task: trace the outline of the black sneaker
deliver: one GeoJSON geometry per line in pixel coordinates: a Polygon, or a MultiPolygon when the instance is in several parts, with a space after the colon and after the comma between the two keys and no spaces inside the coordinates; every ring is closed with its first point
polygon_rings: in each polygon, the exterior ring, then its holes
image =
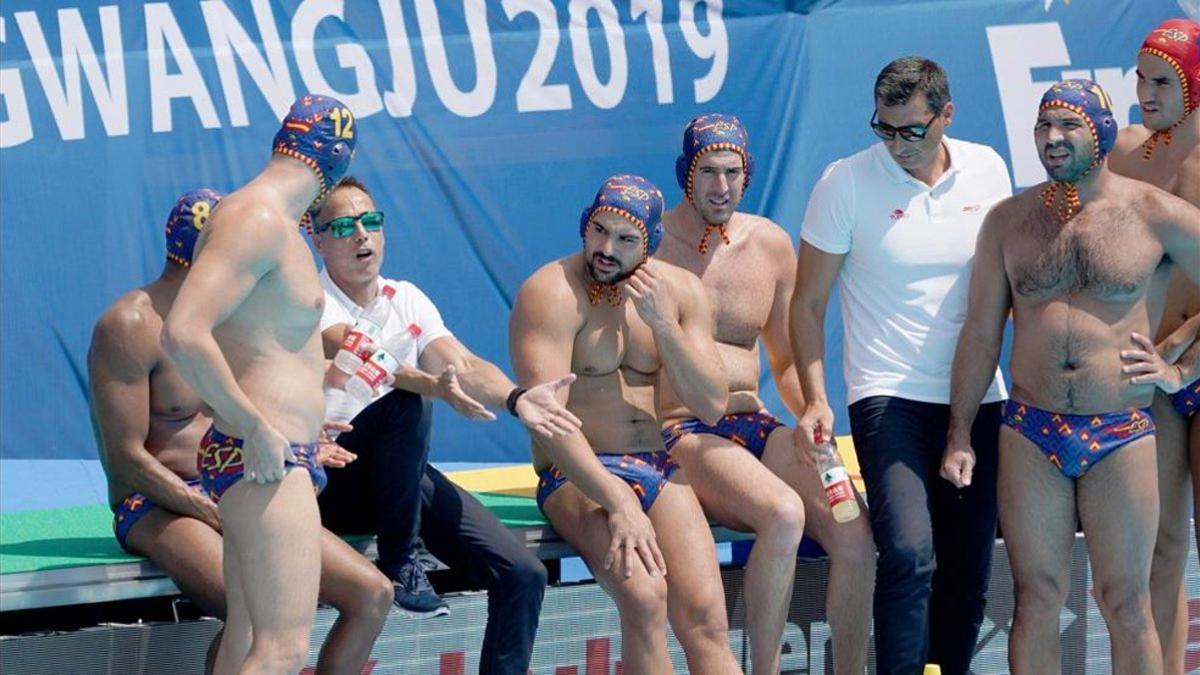
{"type": "Polygon", "coordinates": [[[415,554],[410,554],[399,566],[392,577],[394,589],[394,604],[402,613],[417,618],[426,618],[449,615],[450,611],[448,603],[439,597],[432,586],[415,554]]]}

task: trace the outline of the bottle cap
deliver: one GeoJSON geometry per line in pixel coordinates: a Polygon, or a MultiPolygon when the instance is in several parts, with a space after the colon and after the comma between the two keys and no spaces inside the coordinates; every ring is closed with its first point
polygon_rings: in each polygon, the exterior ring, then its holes
{"type": "Polygon", "coordinates": [[[390,300],[394,298],[395,294],[395,288],[389,284],[384,284],[381,290],[381,293],[390,300]]]}
{"type": "Polygon", "coordinates": [[[414,339],[419,337],[423,332],[420,327],[414,323],[412,323],[406,329],[408,332],[414,339]]]}

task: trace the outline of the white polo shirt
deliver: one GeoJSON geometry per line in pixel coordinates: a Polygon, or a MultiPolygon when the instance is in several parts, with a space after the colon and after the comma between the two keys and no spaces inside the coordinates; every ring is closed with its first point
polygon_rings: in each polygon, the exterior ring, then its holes
{"type": "MultiPolygon", "coordinates": [[[[417,367],[419,357],[425,348],[436,339],[453,335],[444,324],[440,313],[430,299],[413,283],[378,277],[377,284],[380,289],[386,284],[392,286],[396,292],[391,301],[392,310],[383,328],[380,342],[384,344],[414,323],[422,330],[416,342],[416,348],[395,356],[410,367],[417,367]]],[[[322,332],[331,326],[338,324],[352,325],[365,309],[343,292],[330,277],[326,269],[322,268],[319,274],[325,297],[324,308],[319,327],[322,332]]],[[[338,405],[350,420],[367,405],[358,403],[351,396],[338,396],[338,405]],[[352,405],[354,409],[342,407],[352,405]]],[[[383,386],[373,401],[391,391],[393,387],[383,386]]]]}
{"type": "MultiPolygon", "coordinates": [[[[933,403],[949,403],[951,370],[955,347],[967,313],[969,281],[977,235],[985,215],[995,203],[1012,195],[1007,165],[991,147],[945,137],[951,165],[932,188],[912,176],[896,163],[882,142],[852,156],[831,163],[811,193],[800,239],[825,252],[846,255],[839,276],[841,310],[845,327],[843,367],[849,403],[880,394],[933,403]]],[[[1007,397],[999,368],[983,401],[992,402],[1007,397]]]]}

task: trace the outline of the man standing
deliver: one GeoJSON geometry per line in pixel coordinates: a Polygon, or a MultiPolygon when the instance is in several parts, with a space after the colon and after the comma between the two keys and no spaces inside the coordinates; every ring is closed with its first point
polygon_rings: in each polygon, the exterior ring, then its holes
{"type": "Polygon", "coordinates": [[[677,175],[685,201],[664,214],[664,239],[656,258],[683,268],[699,276],[715,308],[715,340],[731,386],[724,416],[713,426],[694,417],[670,387],[663,387],[664,444],[682,467],[705,512],[730,527],[755,531],[755,542],[746,567],[747,624],[754,671],[771,673],[779,671],[782,635],[792,597],[797,547],[806,530],[830,553],[831,566],[826,608],[832,630],[835,672],[862,674],[867,662],[875,556],[869,525],[864,517],[847,524],[835,523],[817,471],[800,460],[789,429],[767,411],[758,395],[760,338],[784,403],[797,415],[805,410],[788,340],[788,308],[794,286],[795,258],[789,234],[768,219],[736,211],[753,172],[745,128],[736,117],[712,113],[693,119],[684,132],[683,153],[677,160],[677,175]]]}
{"type": "Polygon", "coordinates": [[[950,371],[955,343],[965,315],[974,239],[990,206],[1012,193],[1005,164],[991,148],[946,137],[955,110],[945,73],[936,63],[918,56],[891,61],[878,75],[874,88],[875,110],[870,127],[884,141],[829,166],[813,191],[802,229],[791,315],[791,339],[806,408],[797,423],[796,444],[811,449],[813,436],[832,437],[834,416],[828,404],[824,379],[824,314],[834,280],[840,280],[850,427],[867,490],[872,529],[879,556],[874,599],[876,659],[881,673],[920,673],[926,661],[940,664],[944,673],[967,673],[983,616],[996,524],[996,437],[1004,388],[998,369],[989,374],[985,404],[972,431],[978,454],[973,476],[960,488],[937,478],[949,419],[950,371]]]}
{"type": "MultiPolygon", "coordinates": [[[[222,196],[208,188],[187,192],[176,202],[166,226],[167,260],[160,278],[119,298],[97,322],[88,356],[92,413],[114,513],[114,531],[121,546],[130,553],[146,556],[169,575],[179,588],[206,613],[223,619],[227,617],[223,573],[221,521],[217,505],[200,486],[195,450],[211,421],[211,413],[182,379],[173,362],[164,355],[159,339],[163,318],[170,310],[192,261],[195,241],[222,196]]],[[[321,598],[340,611],[319,658],[317,673],[357,672],[367,660],[390,607],[391,588],[384,577],[337,536],[324,529],[321,536],[321,598]]],[[[334,445],[322,447],[322,461],[333,466],[349,458],[334,445]]]]}
{"type": "MultiPolygon", "coordinates": [[[[339,183],[315,219],[314,242],[324,264],[320,276],[326,299],[321,324],[327,358],[335,356],[346,330],[386,286],[392,288],[391,311],[377,342],[386,346],[413,324],[421,330],[414,349],[395,356],[404,360],[393,389],[385,386],[370,404],[346,402],[341,414],[352,418],[352,430],[341,434],[336,442],[357,455],[356,463],[329,474],[329,484],[318,500],[325,525],[341,533],[378,532],[379,566],[395,584],[395,604],[409,615],[426,616],[448,613],[448,606],[434,592],[414,554],[418,529],[427,549],[441,561],[464,572],[469,581],[488,590],[488,618],[480,664],[481,673],[523,674],[528,671],[547,574],[539,560],[482,504],[427,463],[432,412],[426,397],[438,397],[471,419],[495,420],[486,407],[504,408],[509,397],[515,394],[513,412],[536,433],[559,434],[578,429],[578,422],[554,396],[574,380],[572,375],[521,392],[495,365],[476,356],[449,332],[433,302],[413,284],[379,277],[385,249],[384,213],[379,211],[366,186],[350,176],[339,183]]],[[[327,390],[331,402],[347,394],[327,390]]]]}
{"type": "Polygon", "coordinates": [[[693,674],[740,672],[728,645],[726,609],[711,533],[694,494],[662,443],[656,405],[660,387],[671,386],[695,416],[715,424],[725,410],[728,389],[720,358],[713,342],[711,315],[703,287],[695,275],[651,258],[662,238],[662,195],[654,185],[639,176],[621,175],[607,179],[579,223],[584,250],[541,267],[521,287],[510,320],[510,347],[520,383],[544,382],[567,370],[577,375],[566,407],[582,421],[582,430],[551,438],[534,437],[533,461],[539,473],[538,504],[556,530],[582,555],[600,584],[615,599],[621,618],[623,665],[628,673],[670,673],[665,626],[668,616],[693,674]]]}
{"type": "MultiPolygon", "coordinates": [[[[947,470],[956,481],[969,469],[975,441],[967,432],[999,356],[1003,327],[1011,310],[1014,325],[1012,354],[1013,400],[1006,402],[1000,440],[1000,517],[1015,581],[1016,609],[1008,658],[1014,674],[1057,671],[1059,667],[1059,617],[1069,586],[1070,559],[1077,515],[1086,536],[1097,600],[1109,630],[1114,673],[1162,673],[1163,662],[1150,611],[1148,583],[1158,517],[1154,424],[1149,408],[1155,385],[1133,383],[1116,366],[1133,333],[1148,335],[1165,292],[1167,276],[1177,263],[1200,259],[1200,209],[1148,184],[1115,175],[1104,162],[1118,135],[1107,93],[1089,80],[1067,80],[1051,86],[1042,99],[1034,132],[1039,156],[1052,180],[999,204],[988,216],[980,233],[970,291],[970,308],[954,360],[951,424],[946,443],[947,470]]],[[[1194,283],[1200,280],[1200,265],[1178,264],[1194,283]]]]}
{"type": "Polygon", "coordinates": [[[296,225],[308,210],[318,208],[350,163],[358,132],[353,115],[339,100],[308,94],[295,101],[274,140],[272,158],[259,175],[224,199],[198,238],[195,261],[163,323],[162,344],[184,380],[213,411],[213,424],[201,442],[199,465],[203,487],[218,504],[224,535],[224,564],[228,618],[216,665],[217,673],[296,673],[305,660],[317,600],[320,569],[320,519],[313,488],[323,485],[324,471],[314,462],[324,411],[321,383],[325,369],[317,326],[324,298],[311,253],[296,225]]]}
{"type": "MultiPolygon", "coordinates": [[[[1188,482],[1191,477],[1193,490],[1200,486],[1200,425],[1192,415],[1200,404],[1200,344],[1195,343],[1195,328],[1200,316],[1200,291],[1177,267],[1169,281],[1164,310],[1153,343],[1145,335],[1132,338],[1138,345],[1129,351],[1127,369],[1134,383],[1154,382],[1158,387],[1152,408],[1156,429],[1160,515],[1150,580],[1151,604],[1167,673],[1183,673],[1189,621],[1186,592],[1183,582],[1191,532],[1188,526],[1193,512],[1188,482]]],[[[1113,172],[1144,181],[1200,206],[1200,115],[1193,114],[1200,103],[1200,24],[1184,19],[1170,19],[1153,30],[1143,42],[1137,58],[1137,88],[1143,123],[1120,130],[1108,164],[1113,172]]]]}

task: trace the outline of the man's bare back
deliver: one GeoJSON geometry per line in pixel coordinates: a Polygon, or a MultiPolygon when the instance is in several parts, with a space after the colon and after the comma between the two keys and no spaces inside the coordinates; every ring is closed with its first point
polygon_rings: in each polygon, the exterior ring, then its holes
{"type": "MultiPolygon", "coordinates": [[[[725,366],[731,390],[726,414],[756,412],[764,408],[758,393],[760,374],[759,339],[767,328],[773,311],[786,313],[795,265],[791,239],[785,231],[769,219],[737,212],[726,226],[731,243],[716,246],[710,255],[697,255],[694,242],[681,235],[673,225],[672,212],[664,215],[666,234],[657,258],[682,268],[699,277],[713,306],[714,322],[714,338],[725,366]],[[786,294],[780,299],[778,291],[786,286],[786,294]]],[[[692,415],[669,387],[663,387],[662,408],[664,421],[673,421],[692,415]]],[[[786,333],[780,337],[786,349],[786,333]]]]}
{"type": "MultiPolygon", "coordinates": [[[[116,379],[128,382],[148,378],[148,430],[143,444],[146,451],[175,474],[185,479],[197,477],[196,452],[200,439],[211,422],[211,413],[196,394],[188,387],[162,349],[159,340],[163,319],[173,303],[179,285],[160,279],[123,295],[102,315],[96,326],[89,355],[90,367],[107,371],[116,379]]],[[[105,443],[100,442],[100,457],[107,470],[110,505],[114,507],[134,491],[111,466],[105,443]]],[[[98,407],[104,405],[94,389],[91,397],[98,407]]],[[[95,414],[103,415],[106,411],[98,409],[95,414]]]]}
{"type": "Polygon", "coordinates": [[[1129,385],[1120,370],[1120,350],[1130,348],[1130,333],[1148,334],[1165,293],[1167,276],[1174,262],[1166,255],[1155,223],[1171,210],[1170,196],[1138,182],[1110,174],[1106,187],[1066,224],[1060,225],[1042,202],[1039,186],[999,204],[989,220],[996,227],[1012,294],[1014,329],[1013,360],[1014,398],[1044,409],[1074,413],[1103,412],[1149,405],[1154,387],[1129,385]]]}

